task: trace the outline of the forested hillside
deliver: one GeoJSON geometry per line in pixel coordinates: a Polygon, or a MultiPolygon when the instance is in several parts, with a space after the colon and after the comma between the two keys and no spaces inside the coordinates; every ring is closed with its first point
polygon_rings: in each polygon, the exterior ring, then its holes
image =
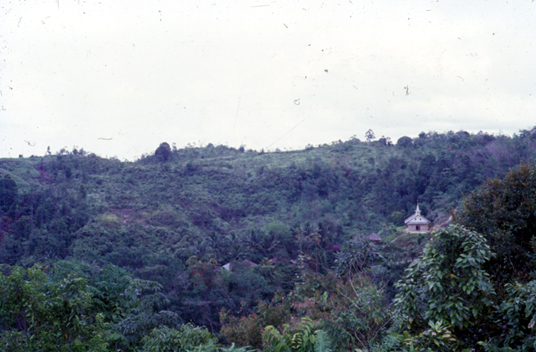
{"type": "MultiPolygon", "coordinates": [[[[364,142],[356,139],[287,152],[264,152],[210,145],[177,149],[164,142],[152,153],[132,162],[101,158],[82,149],[16,159],[0,159],[0,261],[5,275],[40,264],[32,269],[37,281],[55,287],[58,277],[49,273],[68,268],[92,287],[116,280],[123,282],[117,293],[143,286],[151,298],[160,295],[163,300],[152,308],[136,302],[136,294],[120,304],[122,313],[114,317],[105,314],[102,319],[122,325],[122,340],[113,341],[124,350],[142,345],[141,336],[145,336],[145,348],[150,345],[149,334],[152,328],[164,329],[188,322],[205,326],[224,341],[262,348],[261,333],[266,326],[285,323],[296,309],[311,320],[289,325],[288,329],[306,329],[324,314],[333,315],[333,326],[323,327],[333,341],[337,322],[351,326],[351,317],[343,315],[345,304],[351,304],[356,285],[366,292],[374,310],[363,325],[379,325],[366,336],[340,335],[338,349],[376,344],[379,331],[391,323],[384,307],[390,305],[396,293],[408,294],[394,283],[400,279],[407,264],[418,256],[429,237],[422,235],[408,238],[402,231],[403,220],[413,213],[418,202],[423,214],[437,225],[445,224],[454,210],[461,207],[463,196],[479,188],[485,180],[503,176],[523,161],[536,161],[536,128],[510,137],[468,132],[421,133],[418,138],[401,137],[394,145],[387,137],[364,142]],[[130,313],[139,317],[143,309],[150,310],[158,306],[162,313],[150,323],[128,325],[130,313]],[[372,232],[378,233],[384,242],[377,246],[359,240],[372,232]],[[354,282],[355,273],[370,267],[368,274],[354,282]],[[113,275],[100,280],[95,275],[113,275]],[[308,306],[312,300],[323,306],[308,306]],[[230,262],[229,271],[221,267],[230,262]]],[[[505,277],[528,276],[528,271],[521,265],[505,273],[505,277]]],[[[467,210],[464,225],[476,221],[467,210]]],[[[96,309],[88,300],[79,305],[96,309]]],[[[101,298],[107,305],[113,298],[101,298]]],[[[98,343],[114,340],[108,336],[98,343]]],[[[424,328],[414,324],[413,331],[424,328]]],[[[30,272],[19,273],[20,279],[30,272]]],[[[503,262],[495,261],[496,269],[503,262]]],[[[99,295],[106,295],[101,286],[99,295]]]]}

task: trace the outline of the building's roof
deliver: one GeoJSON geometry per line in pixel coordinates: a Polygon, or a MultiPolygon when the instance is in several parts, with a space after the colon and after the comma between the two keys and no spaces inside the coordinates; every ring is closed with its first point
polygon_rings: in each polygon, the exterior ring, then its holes
{"type": "Polygon", "coordinates": [[[407,224],[410,224],[415,225],[432,223],[430,221],[420,214],[420,210],[418,205],[417,205],[415,213],[409,217],[404,221],[406,225],[407,224]]]}
{"type": "Polygon", "coordinates": [[[406,224],[411,221],[418,216],[415,214],[413,214],[404,221],[406,224]]]}
{"type": "Polygon", "coordinates": [[[249,268],[256,266],[257,264],[247,259],[246,259],[242,262],[249,268]]]}
{"type": "Polygon", "coordinates": [[[250,268],[255,266],[258,265],[251,261],[246,259],[241,262],[237,262],[233,263],[230,262],[222,266],[222,268],[227,269],[225,270],[232,271],[236,266],[236,264],[240,264],[244,265],[248,268],[250,268]]]}
{"type": "Polygon", "coordinates": [[[406,223],[406,224],[411,225],[427,224],[431,223],[430,221],[422,216],[418,216],[407,222],[406,223]]]}

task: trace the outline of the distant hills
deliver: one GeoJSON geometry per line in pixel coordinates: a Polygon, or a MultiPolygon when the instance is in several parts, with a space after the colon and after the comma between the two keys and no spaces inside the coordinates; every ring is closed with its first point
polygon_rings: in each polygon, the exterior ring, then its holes
{"type": "MultiPolygon", "coordinates": [[[[423,215],[437,224],[445,222],[465,194],[477,189],[487,178],[500,177],[522,161],[534,161],[536,157],[536,129],[521,131],[513,136],[472,134],[465,132],[421,133],[418,138],[402,137],[394,144],[385,138],[366,142],[354,139],[289,152],[265,152],[211,145],[180,149],[171,148],[167,142],[155,147],[155,153],[130,162],[102,158],[82,150],[64,151],[37,157],[0,160],[0,263],[28,266],[36,262],[49,262],[69,258],[101,265],[112,263],[125,268],[140,277],[161,282],[169,293],[181,285],[177,274],[191,263],[213,260],[220,265],[243,259],[256,263],[275,258],[287,264],[305,253],[316,260],[316,271],[333,267],[333,246],[341,246],[347,239],[365,236],[373,232],[390,242],[405,218],[413,213],[418,202],[423,215]]],[[[277,275],[294,275],[284,270],[277,275]]]]}
{"type": "MultiPolygon", "coordinates": [[[[282,223],[290,228],[307,223],[329,227],[338,241],[350,236],[379,232],[387,225],[401,226],[404,218],[412,214],[418,202],[425,216],[436,223],[444,221],[458,204],[462,196],[479,186],[485,179],[503,175],[521,160],[534,160],[536,139],[533,131],[522,131],[513,137],[457,132],[420,134],[418,138],[401,137],[394,146],[385,138],[367,143],[354,139],[344,142],[340,141],[299,151],[268,153],[210,145],[200,148],[171,149],[165,142],[154,153],[134,162],[122,162],[112,159],[104,159],[87,152],[75,150],[39,157],[0,160],[0,177],[9,176],[18,186],[16,210],[12,209],[13,221],[27,213],[33,201],[34,232],[44,234],[59,226],[55,232],[69,232],[69,237],[77,237],[74,233],[96,222],[120,227],[137,225],[160,227],[173,231],[202,235],[209,232],[242,235],[251,230],[266,231],[272,222],[282,223]]],[[[27,238],[26,228],[17,228],[9,230],[27,238]]],[[[11,212],[4,206],[3,218],[11,212]]]]}

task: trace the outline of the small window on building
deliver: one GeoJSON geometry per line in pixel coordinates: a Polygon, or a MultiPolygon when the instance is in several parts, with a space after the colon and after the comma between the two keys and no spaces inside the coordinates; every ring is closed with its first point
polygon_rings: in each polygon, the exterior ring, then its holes
{"type": "Polygon", "coordinates": [[[416,231],[420,231],[420,226],[418,225],[416,225],[416,231]]]}

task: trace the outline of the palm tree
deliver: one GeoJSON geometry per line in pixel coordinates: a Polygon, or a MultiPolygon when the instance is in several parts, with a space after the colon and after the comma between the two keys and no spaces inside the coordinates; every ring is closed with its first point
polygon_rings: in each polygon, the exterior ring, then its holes
{"type": "Polygon", "coordinates": [[[322,237],[319,233],[319,229],[308,224],[304,226],[294,227],[294,231],[297,247],[298,245],[298,252],[302,262],[307,262],[314,261],[315,272],[319,272],[319,262],[320,262],[318,249],[321,242],[322,237]]]}

